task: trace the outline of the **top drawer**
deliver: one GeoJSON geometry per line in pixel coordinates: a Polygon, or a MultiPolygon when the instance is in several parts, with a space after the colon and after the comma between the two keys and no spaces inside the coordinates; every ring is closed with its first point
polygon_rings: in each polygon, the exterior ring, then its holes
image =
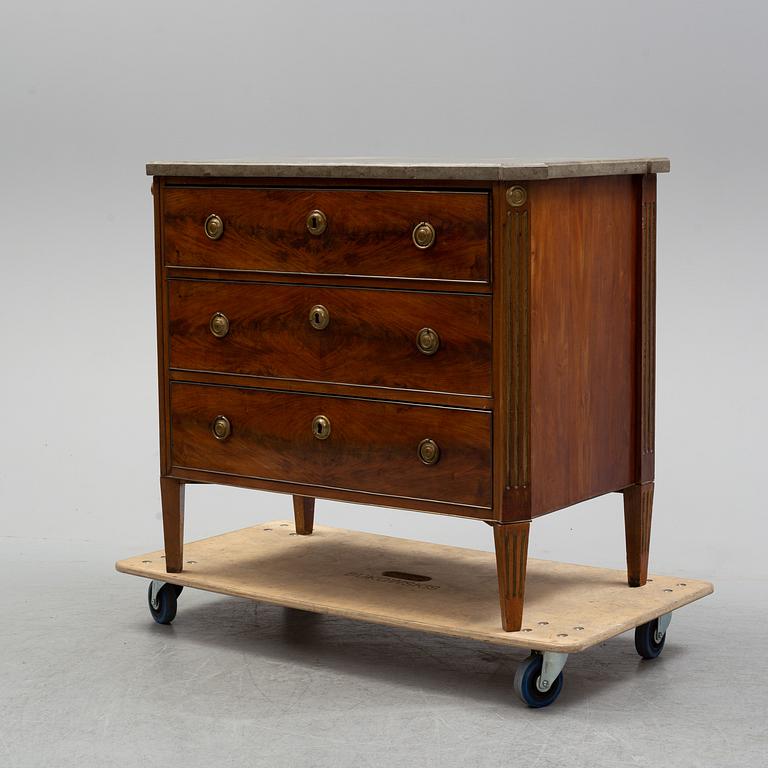
{"type": "Polygon", "coordinates": [[[163,194],[163,240],[165,265],[174,266],[296,274],[316,274],[489,282],[489,195],[484,192],[374,191],[359,190],[166,187],[163,194]]]}

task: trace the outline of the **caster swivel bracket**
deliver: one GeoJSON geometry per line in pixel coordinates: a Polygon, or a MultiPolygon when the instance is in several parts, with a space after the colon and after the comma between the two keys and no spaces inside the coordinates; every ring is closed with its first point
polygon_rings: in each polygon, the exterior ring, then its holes
{"type": "Polygon", "coordinates": [[[563,669],[567,661],[568,657],[568,653],[552,652],[547,651],[542,654],[543,658],[541,675],[536,679],[536,686],[540,692],[544,692],[548,691],[563,669]]]}
{"type": "Polygon", "coordinates": [[[151,583],[150,601],[152,606],[155,610],[159,610],[160,604],[159,605],[158,595],[161,589],[165,586],[166,582],[158,580],[152,580],[151,583]]]}
{"type": "Polygon", "coordinates": [[[670,612],[658,617],[657,622],[657,629],[654,634],[654,639],[656,643],[660,643],[664,637],[672,619],[672,612],[670,612]]]}

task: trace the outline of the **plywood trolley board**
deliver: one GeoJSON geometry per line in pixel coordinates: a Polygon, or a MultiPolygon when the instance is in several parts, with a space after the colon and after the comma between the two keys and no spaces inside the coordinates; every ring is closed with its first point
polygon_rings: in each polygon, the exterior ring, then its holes
{"type": "Polygon", "coordinates": [[[184,572],[166,574],[162,550],[117,562],[118,571],[161,581],[321,613],[544,652],[571,653],[581,651],[710,594],[714,587],[705,581],[653,575],[645,587],[627,588],[625,571],[529,559],[528,584],[521,632],[504,632],[499,624],[496,565],[493,553],[319,526],[311,536],[295,535],[292,521],[275,521],[186,544],[184,572]]]}

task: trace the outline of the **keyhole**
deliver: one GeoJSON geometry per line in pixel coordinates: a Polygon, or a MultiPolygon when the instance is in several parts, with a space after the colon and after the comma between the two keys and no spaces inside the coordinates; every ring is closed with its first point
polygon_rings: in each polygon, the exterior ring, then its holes
{"type": "Polygon", "coordinates": [[[315,417],[312,424],[313,436],[319,440],[325,440],[330,436],[331,430],[331,424],[327,417],[321,415],[315,417]]]}
{"type": "Polygon", "coordinates": [[[326,230],[327,221],[324,213],[319,210],[313,210],[307,215],[306,222],[306,226],[312,235],[320,235],[326,230]]]}
{"type": "Polygon", "coordinates": [[[316,305],[310,308],[308,318],[310,323],[316,330],[323,330],[328,326],[330,318],[328,311],[323,305],[316,305]]]}

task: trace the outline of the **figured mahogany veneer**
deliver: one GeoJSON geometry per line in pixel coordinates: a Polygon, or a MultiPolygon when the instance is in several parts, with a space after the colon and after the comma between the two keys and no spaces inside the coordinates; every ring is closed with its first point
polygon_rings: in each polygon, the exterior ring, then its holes
{"type": "Polygon", "coordinates": [[[290,285],[173,280],[168,282],[169,310],[170,368],[289,379],[491,396],[491,300],[489,296],[290,285]],[[438,334],[439,346],[435,354],[425,354],[417,347],[417,333],[428,326],[438,334]],[[326,308],[330,317],[327,327],[318,330],[310,324],[310,309],[318,304],[326,308]],[[230,325],[227,334],[219,339],[210,330],[209,321],[216,312],[224,313],[230,325]]]}
{"type": "Polygon", "coordinates": [[[195,188],[168,188],[164,194],[163,239],[165,262],[168,266],[248,270],[293,274],[333,274],[487,282],[489,278],[489,195],[485,192],[432,192],[265,188],[195,188]],[[413,230],[422,220],[430,223],[436,232],[434,245],[422,251],[413,244],[413,230]],[[202,224],[212,212],[224,221],[223,235],[216,241],[205,237],[202,224]],[[327,216],[327,227],[320,236],[311,234],[307,227],[307,216],[314,210],[320,210],[327,216]]]}
{"type": "Polygon", "coordinates": [[[628,584],[642,586],[647,579],[654,469],[656,176],[629,171],[641,165],[627,164],[573,165],[595,175],[505,182],[483,175],[473,182],[460,167],[455,178],[334,179],[327,165],[296,178],[202,178],[156,177],[154,185],[157,263],[162,499],[168,571],[181,571],[185,482],[213,482],[293,493],[297,534],[312,534],[316,496],[484,519],[494,527],[503,628],[515,632],[523,621],[529,524],[533,518],[608,492],[624,492],[628,584]],[[440,338],[434,355],[418,350],[417,334],[428,327],[440,338]],[[414,227],[425,221],[434,230],[434,243],[422,249],[414,241],[414,227]],[[321,304],[326,320],[310,323],[310,309],[321,304]],[[206,235],[204,222],[215,214],[221,227],[206,235]],[[216,418],[224,416],[218,440],[213,431],[216,418]],[[224,317],[215,330],[210,321],[219,313],[224,317]]]}
{"type": "Polygon", "coordinates": [[[170,391],[173,466],[270,480],[361,491],[392,496],[491,507],[491,413],[468,410],[408,405],[400,403],[289,393],[266,390],[173,383],[170,391]],[[439,462],[428,466],[418,458],[418,445],[424,438],[436,441],[440,451],[439,462]],[[225,415],[231,424],[231,435],[222,441],[214,437],[211,426],[217,415],[225,415]],[[320,415],[327,417],[331,425],[330,437],[319,439],[313,435],[313,419],[320,415]]]}

